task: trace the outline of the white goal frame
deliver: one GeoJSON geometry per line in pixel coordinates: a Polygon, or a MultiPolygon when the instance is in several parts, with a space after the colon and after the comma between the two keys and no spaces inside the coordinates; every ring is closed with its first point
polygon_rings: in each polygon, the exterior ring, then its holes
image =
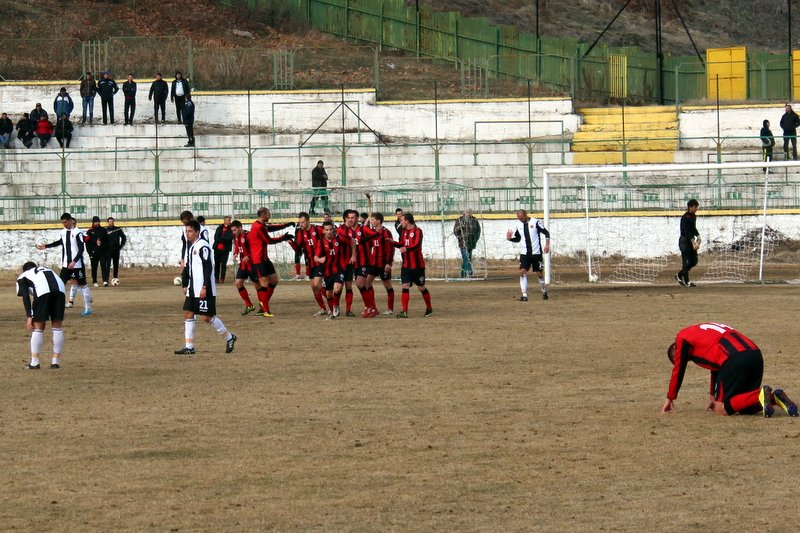
{"type": "MultiPolygon", "coordinates": [[[[550,229],[551,209],[551,185],[559,176],[574,175],[584,175],[584,188],[588,187],[586,176],[590,174],[651,173],[660,172],[702,171],[749,169],[756,167],[768,169],[764,174],[764,192],[762,217],[761,246],[759,270],[759,281],[763,281],[764,255],[764,245],[768,199],[769,178],[773,169],[790,168],[800,168],[800,161],[785,161],[775,162],[751,161],[747,162],[711,163],[691,163],[624,165],[580,166],[568,166],[543,168],[543,216],[545,227],[550,229]]],[[[552,279],[551,252],[544,256],[545,278],[545,283],[549,285],[552,279]]],[[[589,262],[589,268],[587,274],[591,282],[591,250],[587,249],[587,255],[589,262]]],[[[588,225],[588,197],[585,198],[587,223],[588,225]]]]}

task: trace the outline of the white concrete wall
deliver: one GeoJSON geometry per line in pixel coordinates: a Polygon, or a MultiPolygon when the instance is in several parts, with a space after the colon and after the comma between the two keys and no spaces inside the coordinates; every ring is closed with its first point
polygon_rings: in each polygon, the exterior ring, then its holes
{"type": "MultiPolygon", "coordinates": [[[[269,92],[249,95],[250,125],[259,129],[276,127],[281,132],[310,132],[321,126],[322,133],[340,130],[342,124],[341,113],[336,113],[326,122],[322,123],[340,103],[342,96],[337,92],[269,92]]],[[[434,139],[435,126],[434,103],[392,104],[376,104],[374,91],[357,91],[345,91],[344,100],[353,111],[359,113],[361,120],[374,130],[395,139],[434,139]]],[[[472,140],[476,121],[527,120],[528,101],[510,101],[464,102],[444,101],[438,104],[438,133],[441,140],[472,140]]],[[[200,124],[212,124],[243,127],[248,123],[248,96],[244,94],[225,94],[196,92],[193,96],[196,106],[196,121],[200,124]]],[[[31,111],[38,101],[47,112],[53,113],[53,102],[62,84],[33,86],[2,84],[0,88],[0,108],[16,121],[21,113],[31,111]]],[[[533,136],[558,135],[563,130],[574,133],[580,120],[573,111],[571,99],[557,99],[534,99],[531,103],[531,114],[534,121],[556,121],[551,123],[537,123],[533,125],[533,136]]],[[[478,125],[478,139],[493,140],[528,137],[527,124],[478,125]]],[[[151,80],[137,80],[137,118],[152,120],[153,108],[148,96],[151,80]]],[[[81,117],[79,82],[65,85],[75,105],[73,116],[81,117]]],[[[114,102],[116,122],[121,123],[123,119],[123,95],[120,87],[114,102]]],[[[356,130],[359,122],[353,113],[345,112],[345,129],[356,130]]],[[[167,121],[175,120],[174,105],[167,101],[167,121]]],[[[97,96],[95,103],[95,123],[102,114],[100,100],[97,96]]]]}
{"type": "MultiPolygon", "coordinates": [[[[764,119],[770,120],[771,130],[776,138],[776,153],[782,150],[782,140],[777,138],[783,134],[779,124],[784,111],[783,105],[776,105],[772,107],[740,107],[722,108],[719,113],[719,135],[722,140],[722,151],[741,150],[758,153],[762,147],[758,138],[764,119]],[[740,137],[752,137],[747,139],[740,137]]],[[[688,107],[679,114],[680,135],[681,139],[680,146],[685,149],[715,149],[718,132],[717,110],[713,108],[703,108],[699,109],[688,107]]]]}
{"type": "MultiPolygon", "coordinates": [[[[591,237],[592,256],[622,255],[626,257],[645,258],[677,253],[679,230],[678,217],[611,217],[591,219],[588,233],[591,237]]],[[[178,264],[180,256],[179,226],[153,227],[125,226],[124,230],[128,238],[128,243],[122,253],[123,264],[130,266],[173,266],[178,264]]],[[[44,264],[57,264],[60,260],[60,249],[52,249],[41,252],[35,249],[37,244],[56,240],[60,234],[58,229],[44,230],[0,230],[0,248],[11,252],[0,256],[0,269],[16,270],[28,259],[44,264]]],[[[761,216],[701,216],[698,220],[698,229],[706,243],[725,244],[741,238],[744,232],[761,226],[761,216]]],[[[572,256],[586,251],[587,235],[586,221],[580,218],[570,219],[553,219],[551,225],[553,255],[572,256]]],[[[505,233],[513,224],[513,218],[503,220],[485,220],[479,249],[485,248],[487,258],[512,260],[519,255],[518,244],[506,241],[505,233]]],[[[425,233],[424,250],[426,257],[442,259],[442,225],[423,221],[420,225],[425,233]]],[[[792,238],[800,236],[800,217],[787,215],[771,215],[766,221],[770,227],[792,238]]],[[[445,226],[446,253],[449,258],[460,257],[450,220],[445,226]]],[[[280,261],[292,261],[293,253],[287,244],[271,248],[270,257],[280,261]]]]}

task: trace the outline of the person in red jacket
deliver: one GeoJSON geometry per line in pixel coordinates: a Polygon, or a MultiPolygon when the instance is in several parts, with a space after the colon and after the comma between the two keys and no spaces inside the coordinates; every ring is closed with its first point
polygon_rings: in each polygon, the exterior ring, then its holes
{"type": "Polygon", "coordinates": [[[771,417],[775,406],[781,407],[789,416],[798,417],[798,407],[781,388],[773,390],[769,385],[761,385],[763,373],[763,357],[757,345],[743,334],[728,325],[717,323],[703,323],[687,327],[678,332],[676,339],[667,350],[667,355],[673,366],[667,397],[662,407],[662,413],[673,413],[675,402],[689,361],[711,371],[707,410],[723,415],[763,413],[764,417],[771,417]]]}
{"type": "Polygon", "coordinates": [[[40,117],[36,125],[35,133],[39,139],[41,148],[45,148],[52,136],[54,131],[53,124],[48,120],[47,115],[40,117]]]}

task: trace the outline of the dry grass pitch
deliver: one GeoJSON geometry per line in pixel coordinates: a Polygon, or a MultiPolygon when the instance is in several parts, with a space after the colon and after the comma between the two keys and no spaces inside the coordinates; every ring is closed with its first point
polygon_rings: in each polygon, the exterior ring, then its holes
{"type": "MultiPolygon", "coordinates": [[[[663,352],[681,326],[708,320],[733,324],[760,344],[766,359],[765,382],[799,396],[797,286],[702,286],[693,290],[671,285],[636,287],[570,284],[553,286],[550,301],[517,302],[517,280],[430,285],[436,315],[424,320],[421,297],[413,291],[409,321],[392,318],[324,320],[310,316],[316,310],[306,283],[282,282],[273,301],[276,318],[240,317],[241,303],[231,284],[220,287],[219,314],[239,339],[233,355],[224,355],[224,342],[207,324],[198,324],[197,356],[188,358],[171,354],[182,345],[181,293],[170,284],[174,272],[124,272],[118,289],[94,289],[95,315],[80,319],[78,308],[67,311],[65,351],[61,370],[24,371],[29,346],[19,299],[12,296],[12,277],[5,274],[0,329],[4,342],[0,396],[0,523],[4,531],[255,531],[272,530],[383,531],[477,530],[486,531],[625,531],[794,530],[797,526],[797,468],[800,419],[717,416],[705,412],[708,372],[691,365],[673,416],[659,414],[671,370],[663,352]]],[[[385,303],[383,288],[376,288],[379,304],[385,303]]]]}

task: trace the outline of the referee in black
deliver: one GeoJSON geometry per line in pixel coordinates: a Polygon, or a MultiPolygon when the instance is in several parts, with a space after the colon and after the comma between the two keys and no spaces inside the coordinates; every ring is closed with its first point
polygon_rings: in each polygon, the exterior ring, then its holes
{"type": "Polygon", "coordinates": [[[679,245],[682,261],[682,269],[674,276],[680,285],[687,287],[695,287],[695,284],[690,281],[689,276],[690,271],[698,262],[698,255],[695,243],[699,246],[699,233],[696,228],[696,213],[699,208],[699,202],[695,199],[690,199],[687,203],[687,210],[683,215],[680,222],[680,232],[679,245]]]}

